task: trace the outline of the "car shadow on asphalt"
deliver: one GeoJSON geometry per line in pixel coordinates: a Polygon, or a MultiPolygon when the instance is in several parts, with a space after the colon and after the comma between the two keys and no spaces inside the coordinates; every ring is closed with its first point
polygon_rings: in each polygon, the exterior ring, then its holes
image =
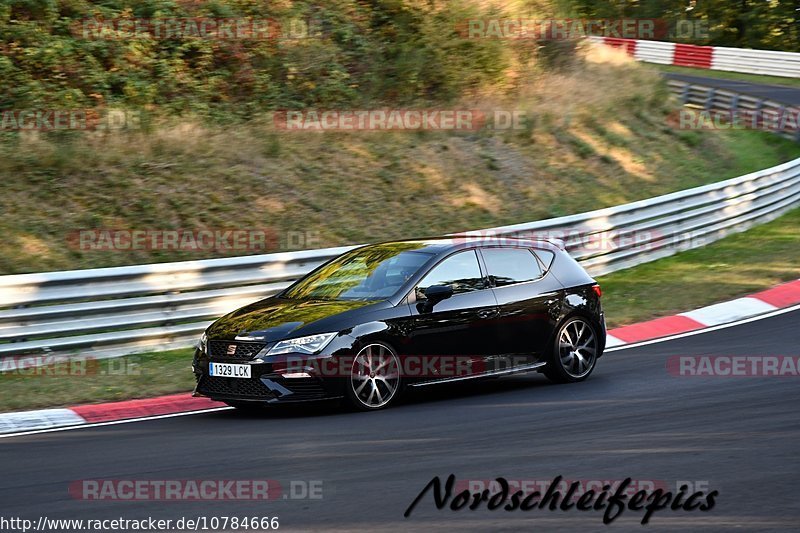
{"type": "MultiPolygon", "coordinates": [[[[392,407],[378,412],[391,412],[409,406],[454,402],[482,397],[501,397],[511,393],[526,390],[542,390],[558,387],[536,372],[519,376],[470,380],[454,383],[440,384],[424,387],[407,389],[392,407]]],[[[228,410],[205,414],[210,418],[262,419],[301,418],[359,414],[372,415],[376,413],[364,413],[353,409],[340,400],[323,401],[281,405],[267,405],[258,410],[228,410]]]]}
{"type": "Polygon", "coordinates": [[[477,379],[454,383],[439,384],[427,387],[409,389],[395,406],[443,402],[448,401],[469,399],[486,396],[502,396],[506,394],[524,390],[534,390],[548,388],[556,385],[537,373],[531,373],[523,375],[508,377],[477,379]]]}

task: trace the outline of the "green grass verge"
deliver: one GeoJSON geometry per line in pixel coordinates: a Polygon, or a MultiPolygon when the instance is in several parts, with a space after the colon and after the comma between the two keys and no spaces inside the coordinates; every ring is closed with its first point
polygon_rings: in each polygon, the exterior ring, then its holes
{"type": "Polygon", "coordinates": [[[106,360],[82,361],[40,369],[31,369],[1,374],[0,383],[3,393],[0,397],[0,411],[11,411],[148,397],[191,390],[194,384],[191,368],[193,348],[173,351],[135,355],[106,360]]]}
{"type": "MultiPolygon", "coordinates": [[[[777,220],[743,233],[728,237],[712,245],[598,278],[604,290],[604,304],[610,327],[632,323],[687,310],[743,295],[800,277],[800,209],[796,209],[777,220]]],[[[84,373],[63,367],[56,375],[31,374],[27,375],[4,374],[0,379],[3,394],[0,398],[0,411],[8,411],[145,397],[191,390],[193,382],[190,366],[192,349],[152,354],[136,355],[88,364],[84,373]]]]}
{"type": "Polygon", "coordinates": [[[667,65],[653,65],[654,67],[663,72],[706,77],[711,78],[733,80],[760,84],[775,85],[791,87],[800,87],[800,78],[792,78],[752,74],[724,71],[667,65]]]}
{"type": "Polygon", "coordinates": [[[774,221],[726,238],[705,247],[680,253],[674,256],[603,276],[598,279],[604,291],[604,306],[610,327],[614,327],[681,312],[741,296],[791,280],[800,278],[800,209],[795,209],[774,221]]]}

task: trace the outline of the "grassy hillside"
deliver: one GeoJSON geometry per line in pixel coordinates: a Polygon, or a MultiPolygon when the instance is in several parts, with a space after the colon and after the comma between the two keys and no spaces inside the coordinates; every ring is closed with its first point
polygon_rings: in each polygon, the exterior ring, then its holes
{"type": "Polygon", "coordinates": [[[799,147],[774,135],[752,132],[690,132],[673,130],[663,115],[668,111],[659,79],[637,65],[586,64],[567,73],[546,74],[515,102],[494,104],[494,108],[524,109],[531,119],[524,130],[505,132],[380,132],[336,133],[276,131],[267,118],[225,127],[181,118],[144,131],[95,136],[19,136],[0,145],[0,232],[0,274],[202,258],[213,254],[143,250],[132,252],[80,251],[66,245],[71,233],[90,228],[165,229],[270,228],[278,237],[278,247],[286,249],[289,232],[313,235],[315,247],[442,233],[534,220],[608,206],[715,181],[773,165],[800,155],[799,147]]]}
{"type": "Polygon", "coordinates": [[[127,230],[267,229],[276,237],[276,251],[298,244],[290,236],[307,236],[319,247],[465,230],[542,219],[621,203],[728,178],[800,156],[797,145],[772,135],[750,132],[676,131],[667,116],[674,106],[656,70],[630,61],[621,51],[587,49],[573,42],[542,43],[459,38],[457,22],[476,16],[504,16],[494,11],[481,11],[483,2],[335,1],[320,7],[310,2],[227,1],[206,4],[145,1],[96,4],[74,0],[70,2],[8,2],[0,11],[0,91],[6,108],[110,104],[141,111],[146,121],[122,131],[0,132],[0,274],[108,266],[211,257],[219,254],[149,250],[126,252],[80,250],[67,244],[77,231],[97,228],[127,230]],[[279,39],[237,43],[196,40],[85,41],[68,29],[84,16],[181,16],[197,13],[221,17],[238,15],[313,18],[325,30],[313,39],[279,39]],[[449,132],[299,132],[277,129],[271,115],[277,109],[321,109],[432,108],[519,112],[525,116],[520,129],[449,132]]]}

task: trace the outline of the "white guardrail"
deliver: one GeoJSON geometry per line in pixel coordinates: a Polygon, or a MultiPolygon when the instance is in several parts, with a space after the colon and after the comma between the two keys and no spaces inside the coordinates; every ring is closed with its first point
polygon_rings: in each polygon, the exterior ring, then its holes
{"type": "Polygon", "coordinates": [[[772,51],[764,50],[721,47],[714,47],[711,69],[716,70],[786,77],[800,77],[800,54],[792,52],[772,51]]]}
{"type": "Polygon", "coordinates": [[[671,42],[592,36],[587,39],[595,43],[601,43],[622,49],[639,61],[678,66],[784,77],[800,77],[800,53],[779,51],[711,46],[700,46],[671,42]]]}
{"type": "MultiPolygon", "coordinates": [[[[102,358],[192,346],[210,322],[225,313],[278,292],[300,276],[351,247],[341,247],[297,252],[184,262],[47,273],[0,276],[0,361],[28,354],[50,354],[55,359],[74,356],[102,358]]],[[[694,248],[775,218],[800,203],[800,158],[785,164],[721,182],[614,207],[574,215],[474,232],[476,238],[487,235],[565,238],[569,252],[593,275],[600,275],[658,259],[688,248],[694,248]]]]}

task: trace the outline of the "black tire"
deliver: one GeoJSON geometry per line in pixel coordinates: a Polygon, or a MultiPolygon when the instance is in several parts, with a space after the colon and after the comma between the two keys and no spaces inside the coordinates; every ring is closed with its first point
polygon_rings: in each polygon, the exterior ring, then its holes
{"type": "Polygon", "coordinates": [[[600,353],[599,339],[597,333],[597,328],[587,319],[581,316],[572,316],[563,321],[557,330],[548,354],[547,363],[542,372],[552,381],[558,383],[570,383],[584,381],[593,371],[600,353]]]}
{"type": "Polygon", "coordinates": [[[345,389],[345,397],[350,407],[362,411],[373,411],[386,408],[396,400],[402,389],[402,383],[399,357],[388,345],[378,342],[373,342],[362,347],[353,359],[350,376],[346,378],[345,389]],[[375,360],[369,369],[361,362],[366,362],[367,357],[371,361],[375,360]]]}

